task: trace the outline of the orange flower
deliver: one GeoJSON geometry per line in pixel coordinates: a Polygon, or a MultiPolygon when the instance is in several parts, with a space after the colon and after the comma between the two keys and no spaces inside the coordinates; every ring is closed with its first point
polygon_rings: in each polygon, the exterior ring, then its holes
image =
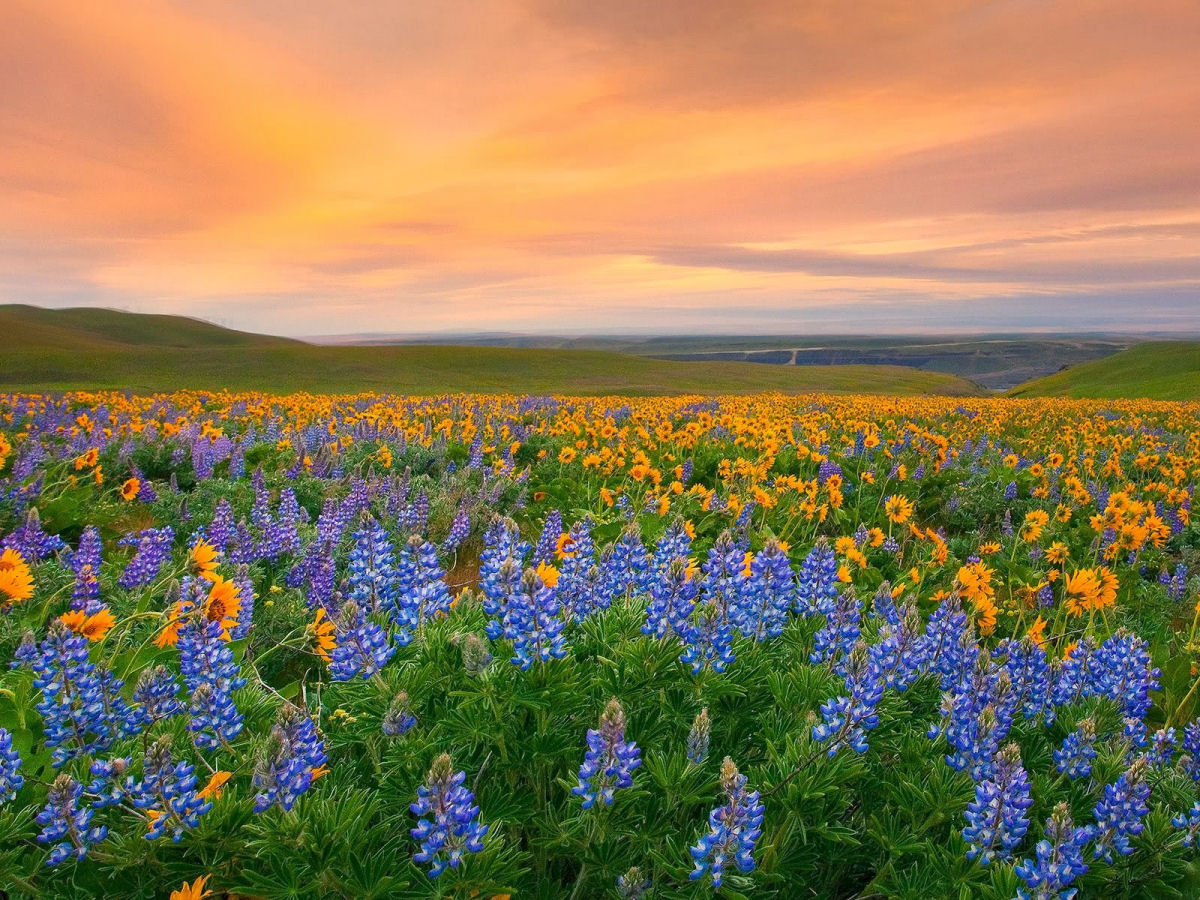
{"type": "Polygon", "coordinates": [[[198,792],[197,796],[202,800],[206,800],[211,799],[215,800],[221,797],[225,785],[232,776],[231,772],[219,770],[212,774],[210,778],[203,788],[198,792]]]}
{"type": "Polygon", "coordinates": [[[122,499],[128,502],[135,499],[140,489],[141,483],[136,477],[131,477],[123,483],[120,491],[122,499]]]}
{"type": "Polygon", "coordinates": [[[329,619],[323,606],[319,606],[316,611],[314,621],[309,625],[307,630],[314,638],[316,642],[316,653],[327,663],[331,662],[331,653],[336,647],[335,630],[333,624],[329,619]]]}
{"type": "Polygon", "coordinates": [[[546,587],[553,588],[557,585],[560,573],[557,568],[545,562],[540,562],[537,567],[536,572],[546,587]]]}
{"type": "Polygon", "coordinates": [[[911,518],[914,508],[912,501],[902,495],[890,495],[885,502],[885,511],[889,520],[894,523],[899,524],[906,522],[911,518]]]}
{"type": "Polygon", "coordinates": [[[0,609],[8,609],[13,603],[27,601],[33,594],[33,580],[30,568],[18,550],[9,548],[0,553],[0,609]]]}
{"type": "Polygon", "coordinates": [[[215,572],[218,561],[218,552],[212,544],[204,540],[199,540],[190,552],[190,560],[196,567],[198,576],[212,582],[218,577],[215,572]]]}
{"type": "Polygon", "coordinates": [[[78,457],[74,460],[74,469],[78,471],[86,467],[90,467],[95,466],[98,461],[99,452],[98,448],[92,447],[82,455],[78,457]]]}
{"type": "Polygon", "coordinates": [[[109,608],[105,606],[95,613],[90,615],[81,610],[70,611],[60,616],[60,621],[74,632],[90,641],[97,641],[103,638],[115,623],[115,619],[109,608]]]}
{"type": "Polygon", "coordinates": [[[1027,636],[1040,648],[1045,650],[1046,641],[1044,633],[1047,622],[1039,615],[1032,626],[1028,629],[1027,636]]]}
{"type": "Polygon", "coordinates": [[[1068,612],[1074,615],[1112,607],[1115,603],[1119,583],[1116,575],[1104,566],[1093,569],[1081,569],[1067,576],[1065,583],[1068,612]]]}
{"type": "Polygon", "coordinates": [[[190,883],[186,882],[178,889],[171,892],[169,900],[202,900],[213,895],[204,887],[211,875],[203,875],[190,883]]]}

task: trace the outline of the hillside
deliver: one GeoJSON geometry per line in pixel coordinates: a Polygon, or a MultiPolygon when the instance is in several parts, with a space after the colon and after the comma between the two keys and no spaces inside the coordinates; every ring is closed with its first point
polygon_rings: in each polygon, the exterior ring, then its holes
{"type": "Polygon", "coordinates": [[[1174,400],[1200,400],[1200,342],[1181,342],[1150,342],[1137,345],[1112,356],[1074,366],[1052,375],[1020,385],[1008,392],[1008,397],[1057,396],[1104,398],[1144,398],[1174,400]]]}
{"type": "Polygon", "coordinates": [[[0,390],[44,391],[99,388],[162,391],[184,388],[273,391],[434,393],[481,392],[615,394],[731,393],[760,391],[978,395],[980,387],[960,377],[895,366],[827,366],[779,367],[737,362],[674,362],[603,351],[444,346],[322,346],[232,331],[199,321],[168,316],[144,316],[105,310],[47,310],[0,306],[0,324],[11,336],[0,351],[0,390]]]}

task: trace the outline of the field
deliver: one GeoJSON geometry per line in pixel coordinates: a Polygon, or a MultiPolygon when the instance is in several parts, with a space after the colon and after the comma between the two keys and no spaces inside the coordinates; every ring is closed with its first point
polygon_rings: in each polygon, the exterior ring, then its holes
{"type": "Polygon", "coordinates": [[[331,396],[179,392],[174,394],[0,395],[0,885],[12,897],[198,897],[202,884],[219,897],[972,897],[1183,897],[1198,895],[1200,526],[1190,517],[1200,466],[1198,403],[761,394],[729,397],[331,396]]]}
{"type": "Polygon", "coordinates": [[[935,394],[969,396],[984,393],[978,385],[954,375],[886,365],[789,367],[770,367],[738,362],[672,362],[606,351],[458,346],[320,346],[284,339],[237,332],[182,317],[140,315],[95,309],[43,310],[20,306],[0,307],[0,329],[12,336],[0,353],[0,389],[42,391],[117,389],[148,392],[184,389],[341,393],[364,391],[416,394],[475,391],[645,395],[778,391],[790,393],[863,391],[884,394],[935,394]]]}
{"type": "Polygon", "coordinates": [[[1161,399],[1200,400],[1200,342],[1176,342],[1151,342],[1138,345],[1108,358],[1082,364],[1020,386],[1009,392],[1012,396],[1054,396],[1109,398],[1134,396],[1161,399]]]}

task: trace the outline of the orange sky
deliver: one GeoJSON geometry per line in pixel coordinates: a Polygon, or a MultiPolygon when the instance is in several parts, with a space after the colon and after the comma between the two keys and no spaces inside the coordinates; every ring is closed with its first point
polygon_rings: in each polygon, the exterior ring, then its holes
{"type": "Polygon", "coordinates": [[[1200,328],[1200,4],[1193,0],[1011,0],[1007,2],[791,0],[353,0],[198,0],[189,3],[8,0],[0,8],[0,292],[3,301],[188,313],[238,327],[287,334],[431,330],[604,331],[633,328],[740,333],[1005,328],[1200,328]]]}

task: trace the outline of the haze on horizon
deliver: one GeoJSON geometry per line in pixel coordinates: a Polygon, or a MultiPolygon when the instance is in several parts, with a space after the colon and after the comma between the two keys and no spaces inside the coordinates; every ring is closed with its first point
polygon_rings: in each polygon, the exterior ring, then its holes
{"type": "Polygon", "coordinates": [[[717,0],[509,0],[325,3],[302,0],[207,0],[200,2],[9,0],[0,15],[0,301],[186,314],[253,331],[292,335],[380,332],[894,333],[932,331],[1200,331],[1200,5],[1192,0],[1063,0],[810,2],[717,0]]]}

